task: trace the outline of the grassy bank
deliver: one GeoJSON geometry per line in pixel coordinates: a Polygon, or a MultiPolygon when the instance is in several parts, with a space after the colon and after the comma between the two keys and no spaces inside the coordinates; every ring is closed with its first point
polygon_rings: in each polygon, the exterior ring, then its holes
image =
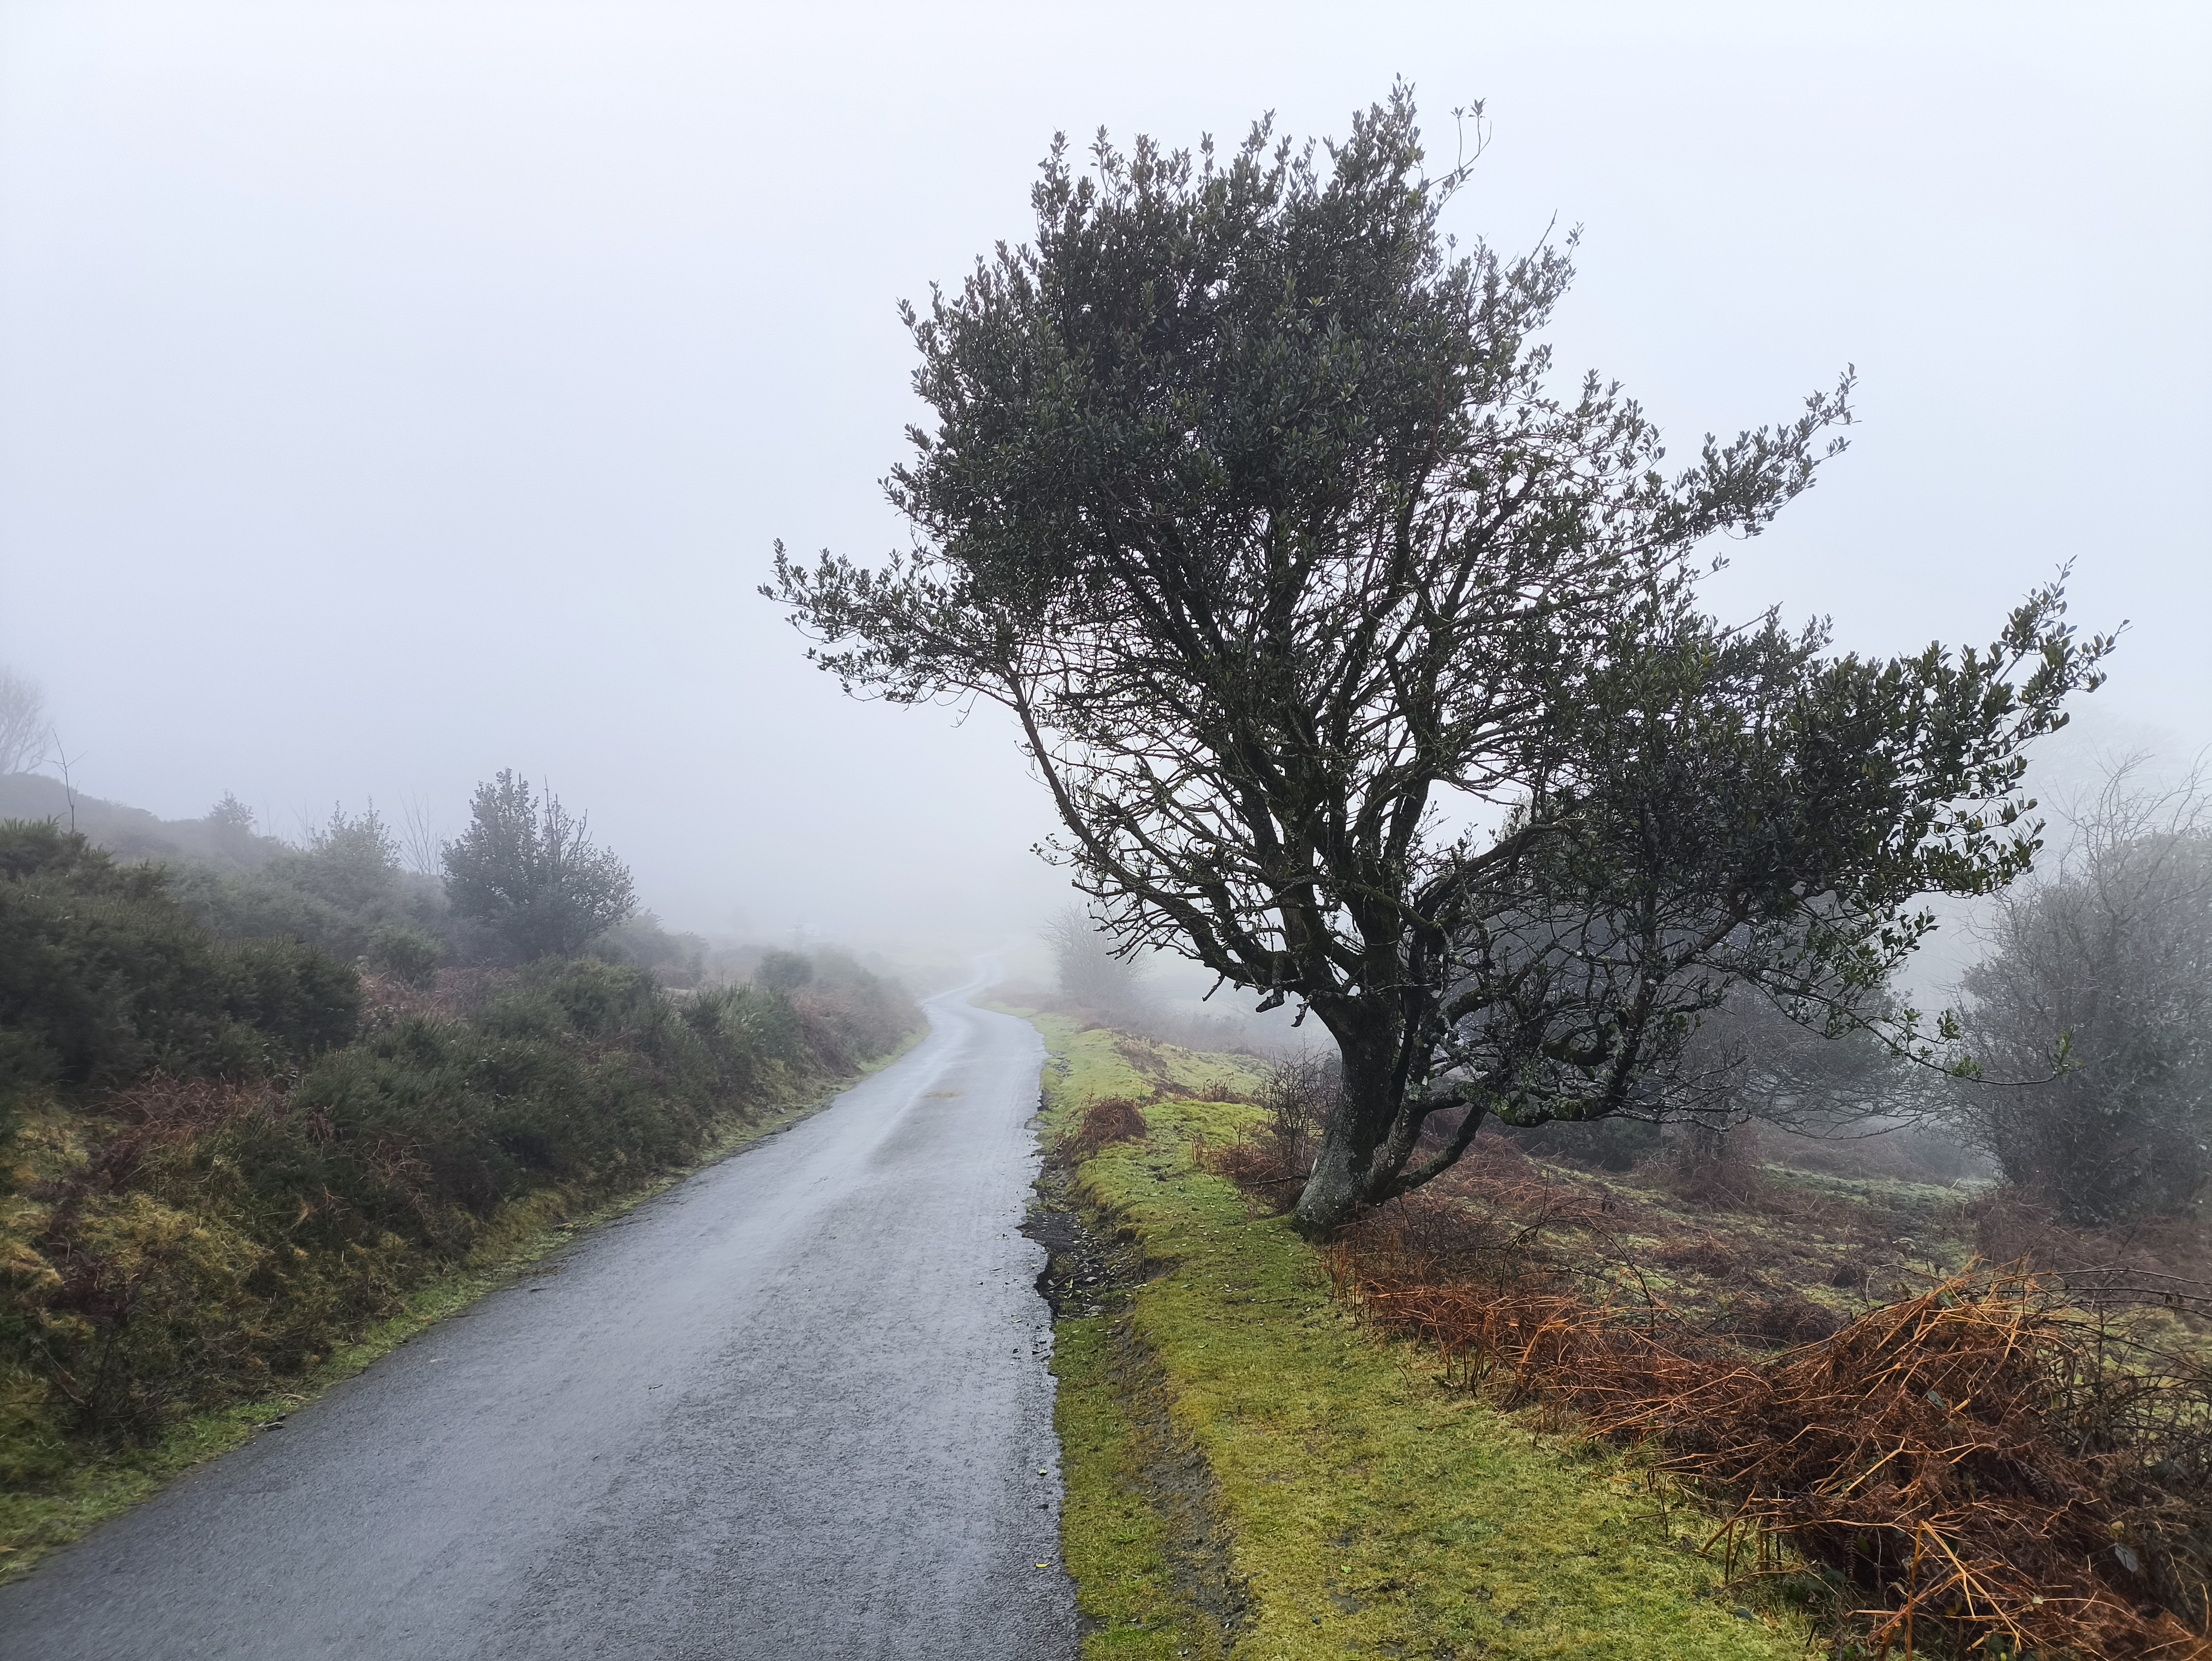
{"type": "Polygon", "coordinates": [[[791,1092],[791,1100],[733,1118],[719,1129],[704,1154],[687,1165],[640,1181],[617,1198],[593,1202],[572,1191],[546,1188],[498,1207],[464,1261],[434,1273],[398,1299],[389,1315],[368,1322],[304,1372],[283,1380],[283,1388],[178,1419],[147,1441],[79,1444],[73,1457],[37,1485],[10,1484],[0,1492],[0,1585],[25,1573],[46,1555],[148,1497],[191,1467],[228,1451],[437,1323],[456,1315],[585,1233],[826,1105],[859,1078],[890,1064],[922,1036],[919,1029],[893,1050],[847,1078],[791,1092]]]}
{"type": "Polygon", "coordinates": [[[7,1573],[481,1291],[488,1281],[549,1248],[562,1225],[637,1198],[744,1141],[900,1043],[921,1018],[903,992],[832,953],[795,964],[791,984],[720,986],[672,995],[640,969],[581,958],[401,978],[367,974],[293,939],[232,940],[214,934],[183,904],[165,868],[125,865],[51,824],[0,824],[0,1573],[7,1573]]]}
{"type": "Polygon", "coordinates": [[[1698,1520],[1668,1512],[1631,1463],[1497,1411],[1471,1393],[1445,1390],[1414,1349],[1377,1338],[1331,1304],[1321,1262],[1279,1217],[1255,1217],[1238,1190],[1194,1162],[1194,1143],[1232,1141],[1252,1126],[1251,1074],[1240,1058],[1194,1055],[1043,1015],[1036,1019],[1054,1057],[1047,1072],[1048,1137],[1072,1138],[1093,1103],[1127,1098],[1141,1112],[1143,1137],[1106,1143],[1073,1173],[1073,1198],[1093,1218],[1096,1265],[1070,1269],[1055,1349],[1068,1494],[1064,1540],[1093,1658],[1409,1656],[1764,1658],[1802,1654],[1807,1634],[1791,1621],[1715,1598],[1718,1567],[1681,1543],[1698,1520]]]}

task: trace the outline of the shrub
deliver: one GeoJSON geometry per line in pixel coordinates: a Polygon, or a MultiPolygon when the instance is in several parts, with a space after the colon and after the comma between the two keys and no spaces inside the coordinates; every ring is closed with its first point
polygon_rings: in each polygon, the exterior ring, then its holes
{"type": "Polygon", "coordinates": [[[798,952],[782,950],[770,950],[763,954],[757,969],[755,977],[758,983],[770,989],[789,993],[806,985],[814,978],[814,966],[808,958],[798,952]]]}
{"type": "Polygon", "coordinates": [[[280,1056],[300,1056],[349,1037],[359,1011],[358,984],[352,972],[306,946],[272,941],[219,948],[175,902],[160,867],[121,867],[82,837],[46,824],[0,824],[0,1032],[7,1035],[0,1065],[19,1080],[46,1079],[79,1086],[120,1083],[155,1070],[183,1074],[253,1072],[280,1056]]]}
{"type": "Polygon", "coordinates": [[[225,1015],[267,1036],[291,1056],[303,1058],[351,1040],[361,1019],[362,995],[359,974],[308,946],[284,939],[226,943],[215,947],[210,955],[225,1015]]]}
{"type": "Polygon", "coordinates": [[[749,1088],[771,1068],[797,1065],[807,1052],[797,1014],[787,998],[750,984],[708,989],[686,1005],[683,1019],[708,1041],[720,1067],[735,1070],[734,1087],[749,1088]]]}
{"type": "Polygon", "coordinates": [[[191,921],[213,936],[224,939],[292,938],[310,944],[343,961],[360,958],[368,950],[371,925],[328,901],[298,887],[286,877],[284,865],[273,863],[270,867],[246,873],[224,872],[194,864],[171,868],[166,885],[191,921]]]}
{"type": "Polygon", "coordinates": [[[272,871],[298,889],[346,913],[362,916],[392,902],[401,880],[398,843],[372,804],[362,814],[352,818],[336,807],[326,824],[311,832],[306,849],[279,855],[272,871]]]}
{"type": "Polygon", "coordinates": [[[670,934],[653,912],[639,913],[597,937],[588,947],[591,954],[611,962],[649,970],[662,986],[696,988],[702,977],[708,946],[702,937],[689,934],[670,934]]]}
{"type": "Polygon", "coordinates": [[[434,983],[438,970],[448,955],[444,942],[425,930],[402,924],[385,923],[370,930],[364,958],[374,971],[392,977],[413,988],[428,988],[434,983]]]}
{"type": "Polygon", "coordinates": [[[1273,1141],[1273,1153],[1285,1172],[1304,1179],[1310,1174],[1322,1132],[1336,1107],[1341,1087],[1341,1068],[1335,1056],[1305,1055],[1278,1062],[1266,1072],[1259,1092],[1259,1102],[1266,1115],[1267,1135],[1273,1141]]]}
{"type": "Polygon", "coordinates": [[[1527,1129],[1508,1127],[1504,1129],[1516,1146],[1528,1154],[1615,1171],[1628,1171],[1659,1149],[1662,1134],[1659,1126],[1645,1121],[1614,1116],[1591,1122],[1554,1121],[1527,1129]]]}

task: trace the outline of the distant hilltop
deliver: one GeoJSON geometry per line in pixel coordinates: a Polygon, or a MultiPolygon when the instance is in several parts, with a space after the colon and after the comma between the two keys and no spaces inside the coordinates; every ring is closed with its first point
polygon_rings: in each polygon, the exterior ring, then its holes
{"type": "Polygon", "coordinates": [[[0,774],[0,819],[56,820],[64,829],[74,828],[118,858],[131,860],[184,860],[198,864],[246,872],[258,870],[286,847],[278,838],[257,833],[247,824],[211,816],[189,819],[164,819],[145,810],[76,793],[74,796],[60,781],[40,773],[0,774]]]}

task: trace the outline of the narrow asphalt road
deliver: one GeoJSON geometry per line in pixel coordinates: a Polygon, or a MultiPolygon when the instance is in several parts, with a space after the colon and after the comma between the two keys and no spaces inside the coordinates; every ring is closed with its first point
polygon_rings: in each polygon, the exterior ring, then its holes
{"type": "Polygon", "coordinates": [[[1036,1165],[1031,1126],[1043,1050],[1026,1024],[969,1006],[963,990],[930,1000],[931,1034],[908,1056],[811,1116],[567,1247],[539,1273],[492,1295],[44,1565],[0,1597],[0,1654],[10,1661],[471,1658],[807,1658],[1058,1661],[1076,1653],[1073,1591],[1059,1563],[1048,1312],[1033,1287],[1043,1253],[1018,1232],[1036,1165]]]}

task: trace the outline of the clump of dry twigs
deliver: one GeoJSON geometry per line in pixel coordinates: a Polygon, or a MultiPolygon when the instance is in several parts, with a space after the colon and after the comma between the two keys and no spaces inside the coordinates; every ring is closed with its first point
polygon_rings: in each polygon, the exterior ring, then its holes
{"type": "Polygon", "coordinates": [[[1873,1651],[1947,1649],[1954,1653],[2212,1657],[2212,1379],[2197,1362],[2143,1348],[2107,1315],[2070,1304],[2061,1287],[2019,1269],[1978,1267],[1778,1354],[1757,1354],[1711,1331],[1668,1321],[1662,1305],[1596,1302],[1547,1275],[1521,1273],[1493,1239],[1470,1251],[1443,1202],[1389,1207],[1339,1238],[1328,1260],[1339,1293],[1377,1325],[1432,1346],[1453,1382],[1575,1415],[1586,1433],[1647,1447],[1657,1476],[1689,1486],[1725,1518],[1707,1543],[1723,1549],[1730,1575],[1793,1573],[1792,1557],[1813,1566],[1837,1597],[1837,1612],[1873,1651]]]}
{"type": "Polygon", "coordinates": [[[1138,1104],[1124,1098],[1115,1097],[1095,1101],[1087,1105],[1074,1132],[1065,1140],[1065,1151],[1076,1162],[1093,1156],[1107,1145],[1116,1141],[1145,1139],[1150,1129],[1138,1104]]]}

